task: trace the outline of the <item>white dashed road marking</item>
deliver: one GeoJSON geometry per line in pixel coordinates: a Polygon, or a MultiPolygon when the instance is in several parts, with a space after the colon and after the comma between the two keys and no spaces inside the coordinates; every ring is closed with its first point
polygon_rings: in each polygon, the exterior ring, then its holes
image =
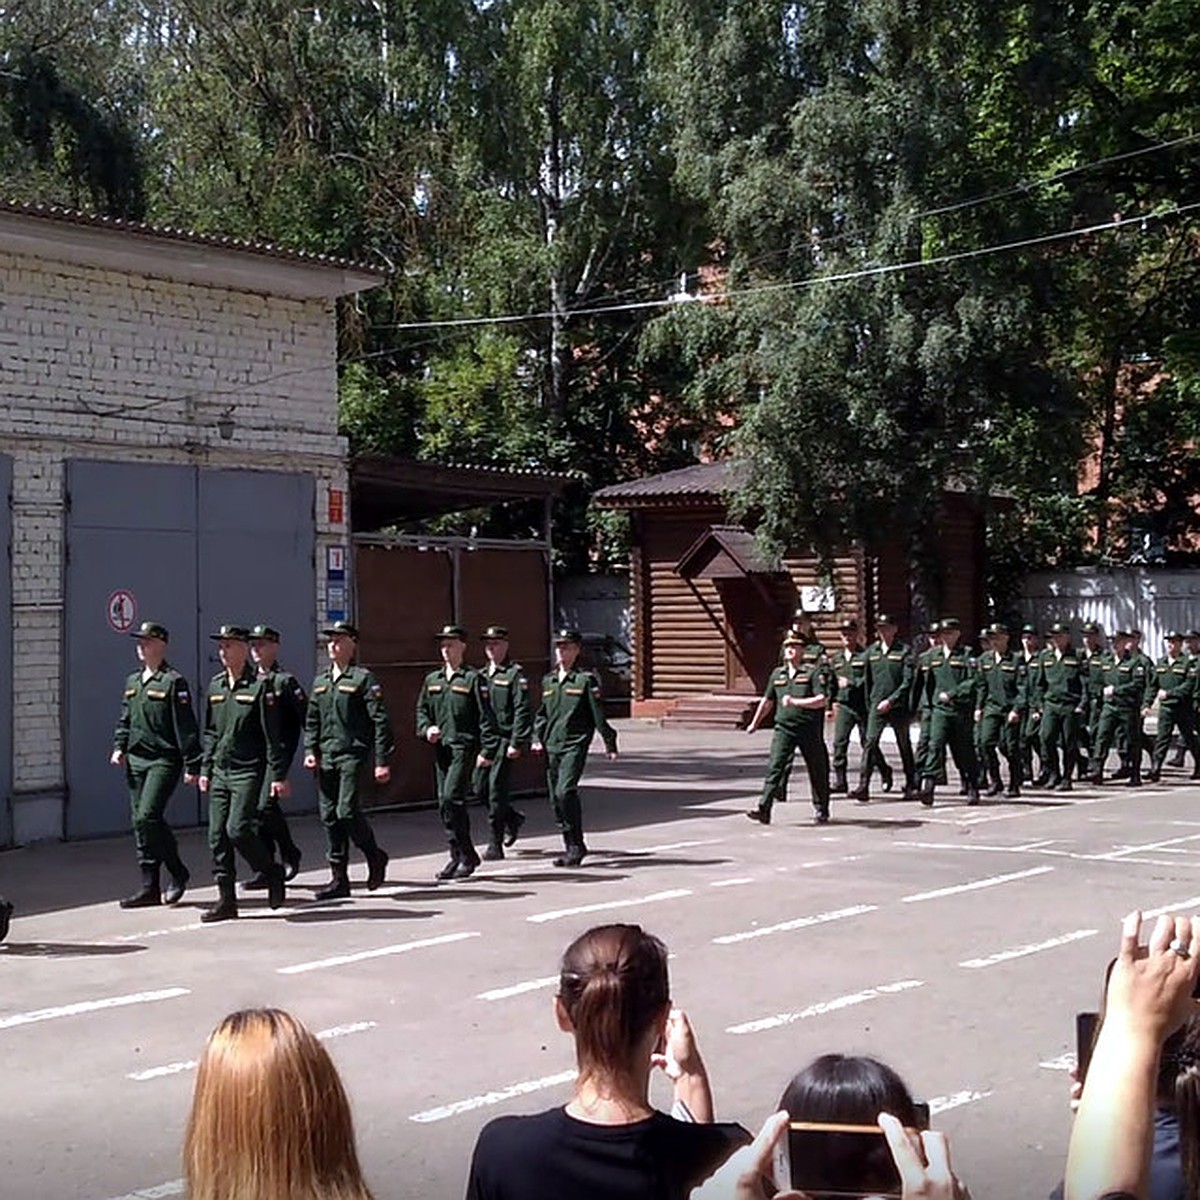
{"type": "Polygon", "coordinates": [[[591,904],[530,915],[525,920],[534,923],[542,923],[578,915],[682,898],[693,894],[691,889],[673,889],[646,896],[591,904]]]}
{"type": "Polygon", "coordinates": [[[1020,958],[1081,940],[1096,935],[1099,931],[1095,929],[1076,930],[1076,931],[1041,942],[1005,950],[986,957],[970,959],[959,963],[960,967],[971,969],[983,968],[1020,958]]]}
{"type": "Polygon", "coordinates": [[[487,1001],[494,1001],[503,999],[552,986],[558,982],[559,977],[555,975],[526,981],[508,986],[489,990],[477,994],[476,999],[487,1001]]]}
{"type": "Polygon", "coordinates": [[[501,1103],[509,1099],[566,1083],[575,1079],[577,1071],[571,1070],[556,1074],[513,1084],[504,1088],[411,1115],[409,1119],[414,1122],[425,1123],[440,1121],[479,1108],[501,1103]]]}
{"type": "Polygon", "coordinates": [[[914,894],[902,898],[902,903],[912,903],[980,890],[1052,872],[1054,867],[1045,866],[987,878],[966,883],[914,894]]]}
{"type": "Polygon", "coordinates": [[[980,1092],[965,1090],[943,1097],[934,1098],[929,1103],[931,1117],[932,1116],[969,1104],[993,1095],[991,1091],[980,1092]]]}
{"type": "Polygon", "coordinates": [[[391,945],[370,950],[303,963],[277,969],[277,973],[291,975],[335,967],[357,962],[404,953],[418,949],[448,944],[481,936],[479,931],[456,933],[391,945]]]}
{"type": "Polygon", "coordinates": [[[183,1195],[185,1188],[185,1181],[181,1179],[169,1181],[117,1197],[111,1198],[111,1200],[164,1200],[168,1197],[183,1195]]]}
{"type": "Polygon", "coordinates": [[[761,1032],[850,1007],[887,995],[896,994],[924,986],[924,981],[912,980],[903,980],[814,1004],[795,1012],[776,1014],[770,1017],[750,1021],[728,1027],[726,1032],[734,1035],[761,1032]]]}
{"type": "Polygon", "coordinates": [[[713,939],[714,944],[723,945],[733,944],[777,933],[788,932],[799,929],[865,914],[877,910],[878,905],[859,905],[832,911],[733,934],[719,936],[713,939]]]}
{"type": "Polygon", "coordinates": [[[181,997],[190,994],[189,989],[176,987],[125,995],[14,1014],[0,1019],[0,1030],[12,1028],[64,1017],[181,997]]]}

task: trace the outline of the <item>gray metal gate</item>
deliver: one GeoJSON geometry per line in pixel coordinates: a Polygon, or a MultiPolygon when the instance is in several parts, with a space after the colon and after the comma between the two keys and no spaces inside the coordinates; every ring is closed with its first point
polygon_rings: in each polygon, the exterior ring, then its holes
{"type": "MultiPolygon", "coordinates": [[[[67,464],[68,495],[64,681],[66,713],[67,836],[80,837],[120,832],[129,829],[128,801],[121,771],[107,765],[123,679],[137,664],[129,627],[145,619],[161,620],[171,631],[169,661],[190,680],[201,720],[203,688],[217,668],[208,635],[218,623],[269,619],[291,640],[293,670],[303,677],[312,667],[314,642],[313,481],[309,477],[256,472],[213,471],[181,466],[73,461],[67,464]],[[258,617],[256,608],[270,601],[271,613],[258,617]]],[[[170,806],[169,819],[179,825],[200,823],[204,816],[199,793],[180,787],[170,806]]]]}
{"type": "Polygon", "coordinates": [[[0,846],[11,844],[13,837],[12,811],[13,751],[12,723],[13,719],[12,653],[11,525],[12,458],[0,454],[0,846]]]}

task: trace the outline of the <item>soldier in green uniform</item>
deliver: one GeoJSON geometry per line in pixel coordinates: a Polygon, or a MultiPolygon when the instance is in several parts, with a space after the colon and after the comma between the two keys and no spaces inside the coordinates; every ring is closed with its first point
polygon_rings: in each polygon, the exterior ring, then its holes
{"type": "Polygon", "coordinates": [[[304,733],[305,767],[316,772],[321,820],[325,829],[332,882],[315,893],[316,900],[342,899],[350,895],[348,867],[350,841],[362,851],[368,865],[367,888],[374,891],[384,883],[389,855],[378,846],[371,825],[364,814],[360,796],[360,774],[374,754],[374,780],[382,785],[391,779],[389,761],[394,750],[393,735],[380,684],[372,673],[354,662],[359,634],[354,624],[340,620],[322,631],[328,640],[329,669],[317,675],[309,699],[304,733]]]}
{"type": "Polygon", "coordinates": [[[1010,634],[1007,626],[998,622],[989,626],[988,648],[978,659],[976,708],[983,775],[989,785],[987,795],[996,797],[1003,791],[1010,799],[1020,795],[1021,767],[1019,748],[1019,729],[1026,702],[1024,675],[1015,655],[1009,649],[1010,634]],[[1004,756],[1008,769],[1008,785],[1006,790],[1001,777],[1000,754],[1004,756]]]}
{"type": "MultiPolygon", "coordinates": [[[[977,708],[975,715],[973,733],[976,757],[981,773],[979,782],[982,790],[983,783],[987,782],[982,743],[983,728],[981,711],[977,708]]],[[[977,639],[977,652],[974,656],[974,666],[977,672],[984,658],[991,651],[991,639],[990,626],[984,626],[979,632],[977,639]]]]}
{"type": "MultiPolygon", "coordinates": [[[[278,664],[280,635],[273,627],[260,623],[250,630],[251,655],[260,678],[267,680],[276,696],[280,735],[289,771],[303,734],[308,698],[298,679],[278,664]]],[[[259,808],[259,835],[273,856],[277,850],[285,868],[285,879],[290,881],[298,873],[302,855],[293,838],[278,798],[270,793],[270,778],[266,778],[259,808]]],[[[261,890],[269,886],[266,877],[260,875],[242,885],[245,890],[261,890]]]]}
{"type": "Polygon", "coordinates": [[[1078,744],[1082,731],[1087,681],[1087,666],[1072,643],[1070,627],[1058,621],[1049,627],[1050,643],[1039,655],[1029,683],[1029,705],[1037,709],[1039,715],[1038,728],[1041,739],[1041,754],[1047,786],[1063,791],[1072,790],[1078,755],[1078,744]]]}
{"type": "Polygon", "coordinates": [[[476,794],[489,810],[490,841],[482,857],[488,861],[504,859],[504,846],[514,845],[525,815],[511,806],[510,783],[513,762],[528,750],[532,733],[532,715],[528,691],[528,682],[523,667],[509,658],[508,629],[493,624],[485,629],[483,636],[487,665],[482,672],[488,686],[492,710],[495,716],[500,737],[500,749],[491,765],[477,768],[474,784],[476,794]]]}
{"type": "Polygon", "coordinates": [[[437,634],[443,666],[425,676],[416,708],[417,736],[434,747],[436,788],[439,811],[449,844],[449,860],[435,877],[440,880],[470,877],[481,862],[473,844],[467,802],[467,788],[474,770],[490,768],[500,754],[500,733],[490,704],[488,684],[480,673],[464,664],[467,634],[461,626],[448,624],[437,634]]]}
{"type": "Polygon", "coordinates": [[[922,770],[920,801],[924,806],[932,806],[939,773],[943,767],[947,746],[966,786],[968,804],[973,805],[979,802],[977,774],[973,732],[976,682],[971,656],[959,643],[961,628],[957,618],[949,617],[941,621],[939,631],[941,645],[932,650],[922,669],[923,679],[922,690],[929,713],[929,742],[922,770]]]}
{"type": "MultiPolygon", "coordinates": [[[[1191,629],[1185,633],[1185,652],[1194,681],[1193,692],[1192,720],[1194,728],[1200,731],[1200,630],[1191,629]]],[[[1181,768],[1185,765],[1185,747],[1182,740],[1172,753],[1169,762],[1172,767],[1181,768]]]]}
{"type": "Polygon", "coordinates": [[[141,890],[119,902],[123,909],[178,903],[190,878],[164,811],[182,776],[186,784],[195,784],[200,772],[201,748],[196,716],[187,682],[166,660],[169,631],[158,622],[146,621],[134,633],[141,668],[128,676],[110,758],[111,764],[124,767],[130,798],[135,845],[142,876],[141,890]],[[160,867],[165,866],[171,881],[164,894],[160,889],[160,867]]]}
{"type": "MultiPolygon", "coordinates": [[[[910,707],[912,692],[913,663],[911,649],[896,638],[897,626],[893,617],[881,612],[875,621],[877,640],[867,649],[865,687],[867,712],[866,743],[859,785],[849,795],[861,803],[869,803],[871,774],[876,764],[885,766],[881,742],[884,729],[890,727],[895,737],[905,779],[905,799],[915,798],[918,784],[910,733],[910,707]]],[[[884,778],[885,791],[891,789],[891,768],[884,778]]]]}
{"type": "Polygon", "coordinates": [[[1085,710],[1081,737],[1079,778],[1085,778],[1091,774],[1090,756],[1103,699],[1102,693],[1105,658],[1107,654],[1104,644],[1103,631],[1098,623],[1089,620],[1082,625],[1083,645],[1079,655],[1086,665],[1085,710]]]}
{"type": "Polygon", "coordinates": [[[555,817],[563,837],[565,852],[554,860],[555,866],[570,867],[578,866],[587,852],[578,787],[593,736],[599,731],[609,760],[617,759],[617,734],[607,720],[601,703],[599,681],[593,673],[577,667],[583,637],[577,629],[565,628],[558,631],[555,641],[556,668],[543,676],[541,699],[534,721],[532,751],[546,754],[548,790],[555,817]]]}
{"type": "Polygon", "coordinates": [[[219,895],[218,903],[200,916],[203,922],[214,922],[237,918],[235,847],[253,870],[267,877],[270,908],[280,908],[285,898],[284,867],[275,863],[258,833],[258,809],[267,779],[271,796],[285,797],[289,791],[283,747],[280,739],[276,697],[268,682],[259,678],[249,658],[249,631],[242,626],[224,625],[211,638],[216,641],[223,670],[213,677],[207,691],[202,762],[199,783],[201,792],[207,794],[209,806],[209,843],[219,895]]]}
{"type": "MultiPolygon", "coordinates": [[[[926,634],[927,647],[917,657],[913,674],[913,694],[912,707],[918,718],[918,737],[915,760],[918,781],[924,776],[929,744],[932,710],[926,686],[927,679],[926,672],[934,654],[941,649],[939,621],[933,620],[926,634]]],[[[944,785],[947,781],[944,761],[933,764],[933,771],[938,785],[944,785]]],[[[920,787],[918,782],[917,794],[919,798],[920,787]]]]}
{"type": "MultiPolygon", "coordinates": [[[[1044,787],[1044,768],[1040,760],[1040,732],[1038,728],[1040,717],[1030,704],[1026,709],[1020,732],[1022,779],[1044,787]],[[1035,755],[1038,761],[1035,768],[1035,755]]],[[[1019,663],[1028,681],[1034,675],[1038,656],[1042,648],[1040,636],[1034,624],[1026,623],[1021,628],[1021,647],[1017,655],[1019,663]]]]}
{"type": "Polygon", "coordinates": [[[1129,631],[1119,630],[1113,634],[1113,653],[1106,659],[1102,690],[1102,708],[1090,759],[1091,766],[1090,781],[1099,785],[1103,780],[1103,771],[1108,753],[1116,740],[1119,730],[1124,730],[1127,746],[1137,751],[1130,756],[1126,787],[1142,786],[1140,741],[1141,711],[1146,701],[1148,686],[1153,689],[1153,683],[1139,657],[1133,655],[1133,639],[1129,631]]]}
{"type": "Polygon", "coordinates": [[[1192,755],[1194,767],[1192,778],[1200,778],[1200,753],[1193,716],[1195,699],[1196,673],[1193,665],[1183,653],[1183,633],[1171,631],[1166,636],[1166,653],[1156,664],[1154,676],[1155,694],[1159,711],[1157,732],[1147,779],[1152,782],[1159,781],[1174,732],[1177,727],[1186,748],[1192,755]]]}
{"type": "Polygon", "coordinates": [[[829,761],[823,731],[824,715],[828,702],[826,674],[821,666],[804,661],[804,638],[794,630],[785,637],[783,645],[784,665],[774,670],[747,729],[747,733],[754,733],[771,710],[775,713],[774,730],[766,776],[758,806],[747,813],[747,817],[769,825],[773,805],[787,785],[788,775],[797,748],[802,752],[809,777],[816,822],[824,825],[830,818],[829,761]]]}
{"type": "MultiPolygon", "coordinates": [[[[866,684],[868,652],[860,637],[857,620],[847,619],[841,625],[842,647],[831,657],[830,672],[836,682],[833,757],[833,780],[830,788],[831,794],[846,794],[849,789],[847,779],[849,747],[852,736],[857,731],[864,758],[860,765],[860,772],[865,772],[867,713],[867,697],[866,684]]],[[[892,783],[892,770],[886,762],[877,757],[876,763],[884,782],[884,791],[890,791],[892,783]]]]}

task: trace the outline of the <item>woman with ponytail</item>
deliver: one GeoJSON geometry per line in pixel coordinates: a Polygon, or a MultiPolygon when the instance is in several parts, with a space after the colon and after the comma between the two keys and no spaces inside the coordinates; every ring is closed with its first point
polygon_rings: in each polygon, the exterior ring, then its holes
{"type": "Polygon", "coordinates": [[[467,1191],[470,1200],[682,1200],[750,1136],[739,1124],[715,1124],[709,1081],[685,1012],[671,1009],[666,946],[636,925],[608,925],[589,930],[569,946],[561,962],[559,990],[553,1003],[559,1028],[574,1038],[578,1071],[574,1096],[568,1104],[536,1115],[500,1117],[482,1129],[473,1155],[467,1191]],[[653,1069],[661,1068],[674,1083],[675,1105],[671,1117],[652,1108],[648,1096],[653,1069]]]}

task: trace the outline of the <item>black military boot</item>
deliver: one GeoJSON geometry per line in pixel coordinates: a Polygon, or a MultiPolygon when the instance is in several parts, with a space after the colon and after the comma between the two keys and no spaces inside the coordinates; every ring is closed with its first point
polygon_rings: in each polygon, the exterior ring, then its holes
{"type": "Polygon", "coordinates": [[[932,807],[934,803],[935,781],[932,776],[927,776],[922,779],[919,795],[919,799],[921,804],[926,807],[932,807]]]}
{"type": "Polygon", "coordinates": [[[258,872],[252,877],[241,884],[241,887],[244,892],[253,891],[266,891],[269,887],[269,877],[267,873],[263,872],[258,872]]]}
{"type": "Polygon", "coordinates": [[[214,923],[239,918],[236,896],[236,880],[231,878],[218,880],[219,899],[216,904],[201,914],[200,920],[204,923],[214,923]]]}
{"type": "Polygon", "coordinates": [[[886,763],[881,763],[880,770],[882,788],[885,793],[889,793],[893,790],[895,774],[893,768],[886,763]]]}
{"type": "Polygon", "coordinates": [[[1001,795],[1004,789],[999,768],[999,766],[988,768],[988,777],[990,781],[986,794],[990,797],[995,797],[1001,795]]]}
{"type": "Polygon", "coordinates": [[[1016,770],[1012,770],[1010,773],[1009,783],[1005,793],[1006,798],[1014,798],[1019,797],[1021,793],[1020,782],[1020,777],[1016,770]]]}
{"type": "Polygon", "coordinates": [[[847,775],[845,769],[835,769],[833,778],[829,789],[831,794],[846,794],[850,788],[848,788],[847,775]]]}
{"type": "Polygon", "coordinates": [[[484,861],[499,861],[505,858],[503,843],[505,837],[507,824],[506,820],[502,818],[491,818],[490,823],[490,840],[482,855],[484,861]]]}
{"type": "Polygon", "coordinates": [[[9,931],[14,907],[11,902],[6,901],[3,897],[0,897],[0,943],[6,938],[9,931]]]}
{"type": "Polygon", "coordinates": [[[324,887],[316,890],[313,898],[318,901],[336,900],[350,897],[351,893],[347,863],[330,863],[331,882],[324,887]]]}
{"type": "Polygon", "coordinates": [[[521,828],[526,820],[525,814],[514,809],[510,809],[506,823],[506,832],[503,839],[504,846],[509,847],[515,844],[521,828]]]}
{"type": "Polygon", "coordinates": [[[1173,751],[1169,761],[1169,765],[1174,768],[1183,768],[1185,764],[1185,747],[1181,745],[1173,751]]]}
{"type": "Polygon", "coordinates": [[[462,848],[459,861],[453,874],[453,878],[460,879],[469,878],[481,864],[481,858],[469,840],[464,843],[462,848]]]}
{"type": "Polygon", "coordinates": [[[368,872],[367,881],[367,890],[372,891],[377,890],[386,881],[386,871],[390,858],[386,851],[376,845],[372,850],[367,853],[368,872]]]}
{"type": "Polygon", "coordinates": [[[461,860],[461,851],[456,837],[449,840],[449,858],[447,862],[435,875],[435,879],[439,881],[449,880],[454,876],[461,860]]]}
{"type": "Polygon", "coordinates": [[[181,860],[172,864],[168,864],[167,869],[171,881],[163,893],[163,903],[169,906],[173,906],[179,903],[183,896],[190,878],[190,873],[181,860]]]}
{"type": "Polygon", "coordinates": [[[565,852],[554,859],[554,866],[572,868],[580,865],[586,853],[586,848],[582,841],[565,840],[565,852]]]}
{"type": "Polygon", "coordinates": [[[162,898],[159,879],[159,867],[142,867],[142,886],[138,892],[119,901],[119,906],[124,909],[133,909],[145,907],[159,906],[162,902],[162,898]]]}
{"type": "Polygon", "coordinates": [[[267,875],[268,885],[268,904],[271,909],[278,909],[285,903],[286,894],[285,869],[282,864],[273,864],[267,875]]]}
{"type": "Polygon", "coordinates": [[[302,852],[294,842],[289,845],[281,847],[280,854],[285,866],[285,880],[289,882],[294,879],[299,872],[302,858],[302,852]]]}

